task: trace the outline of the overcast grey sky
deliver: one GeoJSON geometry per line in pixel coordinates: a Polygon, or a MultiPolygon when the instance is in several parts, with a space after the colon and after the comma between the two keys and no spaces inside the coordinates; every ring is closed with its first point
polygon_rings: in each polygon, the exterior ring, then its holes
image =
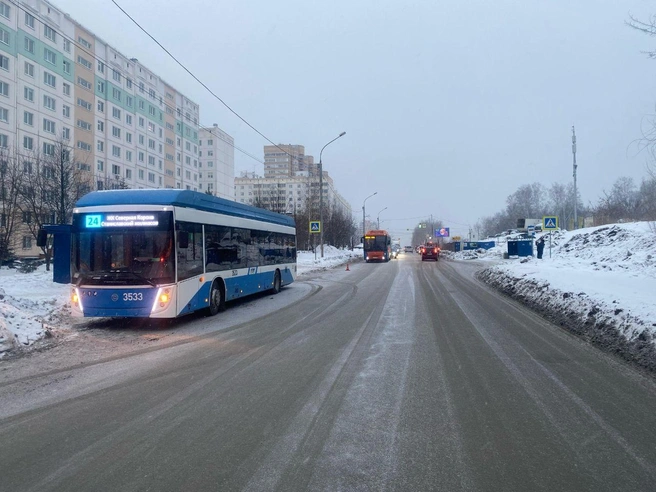
{"type": "MultiPolygon", "coordinates": [[[[576,125],[579,187],[584,203],[593,202],[620,176],[630,176],[639,181],[645,174],[646,154],[637,154],[632,142],[639,138],[644,117],[654,113],[656,64],[640,52],[656,47],[656,41],[625,26],[629,12],[644,20],[656,12],[656,2],[636,0],[417,0],[408,2],[381,0],[334,0],[327,2],[278,0],[116,1],[228,104],[275,143],[301,144],[318,160],[321,147],[344,130],[348,134],[325,149],[322,162],[360,221],[363,199],[377,190],[378,194],[367,201],[367,214],[375,218],[381,209],[381,225],[400,237],[431,213],[456,233],[466,234],[469,225],[504,208],[506,197],[521,185],[539,181],[547,184],[572,181],[571,126],[576,125]]],[[[53,0],[54,4],[127,56],[134,57],[200,105],[202,125],[215,123],[235,138],[235,144],[262,159],[265,141],[222,106],[125,17],[110,0],[53,0]]],[[[262,172],[262,165],[235,151],[236,174],[243,170],[262,172]]]]}

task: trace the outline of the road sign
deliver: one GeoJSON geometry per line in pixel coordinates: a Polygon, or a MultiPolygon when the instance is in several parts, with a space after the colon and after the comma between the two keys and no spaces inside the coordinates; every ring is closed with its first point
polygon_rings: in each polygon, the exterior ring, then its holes
{"type": "Polygon", "coordinates": [[[321,222],[319,221],[310,221],[310,225],[309,232],[312,233],[320,233],[321,231],[321,222]]]}
{"type": "Polygon", "coordinates": [[[543,219],[543,230],[553,230],[558,229],[558,217],[556,216],[544,216],[543,219]]]}

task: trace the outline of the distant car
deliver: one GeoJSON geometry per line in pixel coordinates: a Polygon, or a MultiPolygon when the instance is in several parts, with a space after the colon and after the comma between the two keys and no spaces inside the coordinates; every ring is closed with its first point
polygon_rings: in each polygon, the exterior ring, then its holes
{"type": "Polygon", "coordinates": [[[391,258],[394,259],[398,258],[398,255],[400,251],[400,246],[395,245],[393,246],[392,247],[391,258]]]}
{"type": "Polygon", "coordinates": [[[428,242],[420,248],[420,252],[422,256],[422,261],[433,259],[436,261],[439,261],[439,257],[440,249],[438,245],[432,242],[428,242]]]}
{"type": "Polygon", "coordinates": [[[413,251],[413,247],[411,246],[405,246],[404,248],[404,252],[407,253],[412,253],[413,251]]]}

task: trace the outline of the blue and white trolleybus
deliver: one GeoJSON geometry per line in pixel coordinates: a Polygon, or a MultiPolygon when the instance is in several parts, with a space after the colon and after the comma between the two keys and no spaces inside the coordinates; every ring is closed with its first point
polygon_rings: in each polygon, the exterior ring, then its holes
{"type": "Polygon", "coordinates": [[[137,317],[172,318],[203,309],[213,315],[224,309],[226,302],[260,292],[279,292],[282,286],[292,283],[296,275],[296,249],[295,224],[291,217],[201,193],[187,190],[160,189],[130,190],[95,191],[77,201],[72,220],[71,306],[73,315],[88,317],[137,317]]]}

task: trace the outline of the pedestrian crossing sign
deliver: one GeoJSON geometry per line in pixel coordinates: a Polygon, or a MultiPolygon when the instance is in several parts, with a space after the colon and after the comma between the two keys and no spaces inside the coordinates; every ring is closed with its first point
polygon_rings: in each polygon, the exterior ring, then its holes
{"type": "Polygon", "coordinates": [[[543,230],[553,230],[558,229],[558,217],[556,216],[544,216],[543,219],[543,230]]]}
{"type": "Polygon", "coordinates": [[[310,228],[309,232],[312,233],[320,233],[321,231],[321,222],[319,221],[310,221],[310,228]]]}

